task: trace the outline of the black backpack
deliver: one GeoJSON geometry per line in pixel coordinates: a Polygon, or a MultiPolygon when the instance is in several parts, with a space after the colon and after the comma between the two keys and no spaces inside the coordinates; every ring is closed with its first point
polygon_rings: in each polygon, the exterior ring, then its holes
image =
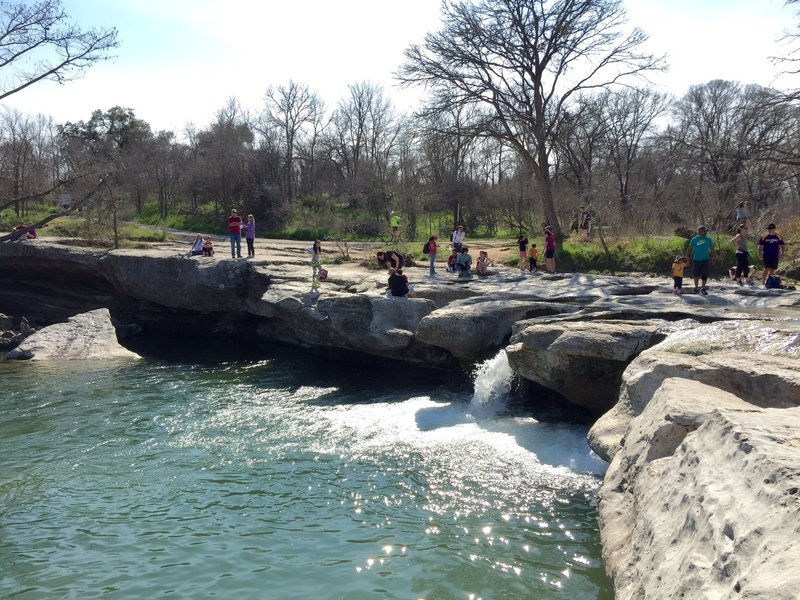
{"type": "Polygon", "coordinates": [[[429,254],[430,252],[429,242],[425,242],[422,249],[423,254],[429,254]]]}

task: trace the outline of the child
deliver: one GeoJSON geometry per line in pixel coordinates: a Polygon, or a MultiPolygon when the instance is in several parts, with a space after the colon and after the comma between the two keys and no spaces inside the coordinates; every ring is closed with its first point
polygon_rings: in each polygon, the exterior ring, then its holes
{"type": "Polygon", "coordinates": [[[487,267],[494,264],[492,260],[488,257],[488,253],[485,251],[480,251],[479,256],[476,263],[476,271],[479,276],[487,276],[487,267]]]}
{"type": "Polygon", "coordinates": [[[685,269],[687,265],[687,260],[685,256],[677,255],[672,265],[672,270],[671,270],[674,283],[673,295],[680,296],[682,295],[682,283],[685,269]]]}
{"type": "Polygon", "coordinates": [[[213,256],[214,252],[213,246],[213,242],[210,236],[205,236],[202,249],[203,252],[203,256],[213,256]]]}
{"type": "Polygon", "coordinates": [[[199,256],[203,254],[203,249],[204,241],[202,235],[198,233],[195,240],[193,241],[190,252],[189,251],[189,256],[199,256]]]}
{"type": "Polygon", "coordinates": [[[537,268],[538,252],[536,244],[532,244],[529,253],[529,272],[533,272],[538,270],[537,268]]]}
{"type": "Polygon", "coordinates": [[[447,272],[456,272],[456,264],[458,256],[458,250],[453,247],[451,255],[447,258],[447,272]]]}
{"type": "Polygon", "coordinates": [[[243,226],[243,228],[247,245],[248,254],[248,258],[254,258],[255,256],[254,248],[255,230],[255,226],[254,215],[250,214],[247,217],[247,222],[243,226]]]}

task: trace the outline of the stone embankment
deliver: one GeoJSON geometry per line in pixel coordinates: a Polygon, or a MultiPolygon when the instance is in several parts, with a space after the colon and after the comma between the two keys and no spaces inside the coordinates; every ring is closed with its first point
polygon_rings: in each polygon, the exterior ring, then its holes
{"type": "MultiPolygon", "coordinates": [[[[482,359],[506,347],[510,365],[521,377],[549,390],[556,397],[599,417],[588,437],[593,450],[611,463],[599,499],[605,564],[619,598],[790,598],[798,586],[792,565],[800,558],[800,437],[800,293],[715,282],[709,296],[672,296],[668,278],[609,277],[578,274],[541,275],[500,267],[487,278],[462,281],[443,273],[429,280],[426,267],[405,269],[418,296],[410,299],[385,298],[386,274],[354,262],[329,265],[330,275],[319,294],[312,291],[305,243],[259,241],[257,261],[189,257],[172,246],[143,250],[98,251],[38,240],[0,245],[0,311],[45,326],[93,310],[70,324],[71,330],[39,331],[19,345],[19,355],[46,358],[50,346],[72,339],[54,355],[90,353],[92,348],[114,348],[112,320],[118,332],[201,332],[234,337],[247,330],[265,341],[445,368],[482,359]],[[107,332],[80,345],[74,327],[107,332]]],[[[370,249],[356,259],[370,260],[370,249]]]]}

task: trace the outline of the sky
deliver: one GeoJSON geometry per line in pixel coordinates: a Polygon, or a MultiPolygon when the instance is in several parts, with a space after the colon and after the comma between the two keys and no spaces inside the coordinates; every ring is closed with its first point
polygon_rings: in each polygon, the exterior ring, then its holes
{"type": "MultiPolygon", "coordinates": [[[[114,106],[130,107],[156,131],[173,131],[180,137],[189,122],[198,128],[206,127],[233,96],[244,109],[256,114],[263,109],[267,87],[287,84],[290,80],[308,85],[332,109],[346,94],[348,85],[363,81],[380,84],[399,110],[411,110],[422,99],[423,90],[400,90],[392,75],[403,62],[403,51],[411,44],[423,42],[426,33],[440,29],[440,0],[61,0],[66,12],[82,27],[117,27],[120,45],[113,60],[96,64],[79,80],[60,85],[49,82],[38,83],[6,99],[4,104],[27,114],[51,115],[56,122],[87,120],[95,109],[106,110],[114,106]]],[[[723,78],[785,89],[800,87],[797,76],[776,76],[780,71],[767,57],[787,53],[778,42],[782,33],[799,21],[782,0],[624,0],[630,23],[649,34],[648,51],[666,55],[670,72],[649,78],[656,89],[681,97],[691,85],[723,78]]]]}

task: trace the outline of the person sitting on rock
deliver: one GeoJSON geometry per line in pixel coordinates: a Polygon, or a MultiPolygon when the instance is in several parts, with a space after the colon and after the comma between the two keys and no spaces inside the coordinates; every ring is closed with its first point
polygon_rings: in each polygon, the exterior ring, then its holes
{"type": "Polygon", "coordinates": [[[456,263],[458,273],[458,277],[462,278],[471,277],[471,270],[472,258],[468,252],[468,247],[463,246],[456,263]]]}
{"type": "Polygon", "coordinates": [[[479,257],[476,262],[476,271],[479,276],[487,276],[487,267],[494,264],[491,258],[488,257],[488,253],[485,251],[479,251],[479,257]]]}
{"type": "Polygon", "coordinates": [[[23,222],[21,222],[15,227],[15,231],[19,231],[29,229],[25,235],[25,239],[33,239],[37,238],[36,230],[32,227],[30,227],[23,222]]]}
{"type": "Polygon", "coordinates": [[[209,257],[214,255],[214,250],[212,238],[210,236],[206,236],[203,241],[202,251],[204,256],[208,256],[209,257]]]}
{"type": "Polygon", "coordinates": [[[458,251],[454,248],[451,253],[447,260],[447,272],[456,272],[456,266],[458,255],[458,251]]]}
{"type": "Polygon", "coordinates": [[[411,297],[415,294],[413,292],[413,287],[409,285],[408,280],[402,269],[397,269],[392,272],[388,280],[389,297],[411,297]]]}
{"type": "Polygon", "coordinates": [[[202,235],[198,232],[194,241],[193,241],[189,255],[192,256],[199,256],[203,254],[203,250],[204,242],[202,235]]]}
{"type": "Polygon", "coordinates": [[[401,253],[392,250],[387,251],[379,251],[376,256],[379,266],[383,268],[391,268],[396,270],[401,269],[404,265],[404,259],[401,253]]]}

